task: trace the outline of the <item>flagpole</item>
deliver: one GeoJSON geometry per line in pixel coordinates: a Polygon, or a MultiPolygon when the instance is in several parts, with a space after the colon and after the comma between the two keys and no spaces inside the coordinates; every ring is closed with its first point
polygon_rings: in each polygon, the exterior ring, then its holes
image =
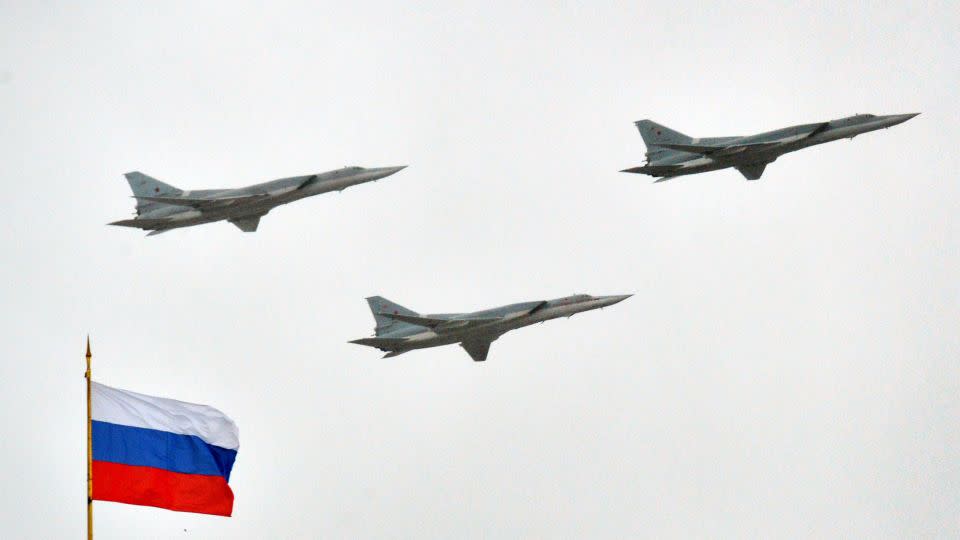
{"type": "Polygon", "coordinates": [[[86,370],[85,374],[86,382],[86,417],[87,439],[87,455],[86,459],[87,469],[87,534],[88,540],[93,540],[93,490],[92,467],[92,432],[91,409],[91,360],[92,356],[90,346],[90,340],[88,334],[86,349],[86,370]]]}

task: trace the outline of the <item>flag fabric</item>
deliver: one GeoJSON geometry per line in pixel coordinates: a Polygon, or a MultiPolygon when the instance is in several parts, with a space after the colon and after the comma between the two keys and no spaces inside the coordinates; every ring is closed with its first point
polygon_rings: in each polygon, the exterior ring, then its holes
{"type": "Polygon", "coordinates": [[[228,482],[239,446],[238,428],[231,419],[215,408],[117,389],[94,382],[91,386],[92,412],[93,499],[157,507],[179,511],[231,516],[234,496],[228,482]]]}

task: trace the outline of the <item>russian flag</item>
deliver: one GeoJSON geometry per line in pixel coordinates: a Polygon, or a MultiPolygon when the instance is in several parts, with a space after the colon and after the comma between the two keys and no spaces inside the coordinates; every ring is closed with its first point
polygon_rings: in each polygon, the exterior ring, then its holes
{"type": "Polygon", "coordinates": [[[93,499],[157,507],[179,511],[231,516],[234,496],[228,482],[239,446],[238,428],[231,419],[218,410],[209,406],[144,395],[91,382],[92,457],[93,499]]]}

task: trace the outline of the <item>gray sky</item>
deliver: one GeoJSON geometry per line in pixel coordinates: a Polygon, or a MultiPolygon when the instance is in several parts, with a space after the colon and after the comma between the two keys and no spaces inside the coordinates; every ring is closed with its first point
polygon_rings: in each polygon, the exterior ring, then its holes
{"type": "Polygon", "coordinates": [[[960,17],[952,2],[849,3],[589,4],[559,8],[553,3],[397,5],[362,2],[276,5],[1,2],[0,14],[0,177],[4,178],[2,330],[7,359],[1,364],[0,519],[6,538],[57,538],[83,534],[85,486],[83,337],[92,333],[96,379],[111,386],[218,406],[241,426],[241,448],[231,481],[237,499],[231,520],[109,503],[95,505],[98,538],[338,538],[915,537],[960,535],[960,294],[957,29],[960,17]],[[134,205],[122,173],[137,169],[185,189],[236,186],[352,165],[411,165],[387,180],[277,208],[249,235],[221,222],[146,239],[137,231],[103,226],[130,215],[134,205]],[[902,126],[784,156],[750,184],[732,169],[651,186],[649,178],[616,172],[642,162],[644,147],[631,122],[648,117],[694,136],[736,135],[865,112],[878,113],[924,112],[902,126]],[[458,346],[419,351],[390,360],[346,341],[373,333],[364,297],[378,293],[421,312],[461,311],[577,293],[637,295],[612,308],[509,333],[493,345],[488,363],[475,365],[458,346]]]}

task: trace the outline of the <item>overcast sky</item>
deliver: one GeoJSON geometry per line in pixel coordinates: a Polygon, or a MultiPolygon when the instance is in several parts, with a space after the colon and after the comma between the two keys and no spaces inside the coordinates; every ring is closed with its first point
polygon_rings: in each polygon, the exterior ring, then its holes
{"type": "Polygon", "coordinates": [[[6,538],[77,538],[85,528],[83,336],[92,335],[95,379],[108,385],[219,407],[239,423],[241,446],[231,482],[237,499],[230,519],[101,502],[94,506],[98,538],[313,538],[954,537],[960,534],[960,238],[958,13],[954,2],[591,3],[561,8],[546,2],[493,4],[441,2],[417,4],[347,2],[279,5],[0,2],[0,140],[3,363],[0,518],[6,538]],[[252,235],[223,222],[153,236],[104,224],[131,215],[134,203],[122,173],[137,169],[183,189],[233,187],[342,167],[404,165],[411,167],[381,182],[301,201],[271,212],[252,235]],[[649,177],[616,172],[642,163],[644,147],[632,121],[648,117],[692,136],[734,135],[864,113],[924,113],[901,126],[783,156],[755,183],[730,169],[652,185],[649,177]],[[365,296],[380,294],[423,313],[463,311],[579,293],[636,295],[614,307],[509,333],[493,345],[487,363],[475,363],[456,345],[389,358],[346,341],[373,334],[365,296]]]}

